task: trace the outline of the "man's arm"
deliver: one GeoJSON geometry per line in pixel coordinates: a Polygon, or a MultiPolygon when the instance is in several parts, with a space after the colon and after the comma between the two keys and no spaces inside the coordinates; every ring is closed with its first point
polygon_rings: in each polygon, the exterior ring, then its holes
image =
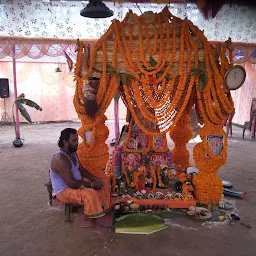
{"type": "MultiPolygon", "coordinates": [[[[87,178],[92,181],[97,181],[100,179],[98,178],[85,169],[82,165],[79,160],[78,160],[79,162],[79,169],[83,177],[87,178]]],[[[78,159],[78,157],[76,158],[78,159]]]]}
{"type": "Polygon", "coordinates": [[[70,162],[64,155],[60,154],[58,156],[57,154],[52,164],[54,168],[54,166],[56,166],[57,172],[60,174],[67,186],[73,189],[77,189],[81,187],[82,186],[89,188],[93,187],[92,186],[91,182],[87,182],[79,181],[75,180],[72,174],[71,168],[71,164],[70,162]]]}
{"type": "Polygon", "coordinates": [[[83,177],[87,178],[92,181],[94,181],[99,180],[99,179],[88,171],[80,164],[80,165],[79,169],[83,177]]]}
{"type": "Polygon", "coordinates": [[[84,177],[90,180],[91,182],[92,180],[92,187],[97,190],[102,188],[103,184],[101,180],[97,177],[92,174],[83,167],[78,158],[77,156],[77,158],[79,162],[79,169],[83,177],[84,177]]]}

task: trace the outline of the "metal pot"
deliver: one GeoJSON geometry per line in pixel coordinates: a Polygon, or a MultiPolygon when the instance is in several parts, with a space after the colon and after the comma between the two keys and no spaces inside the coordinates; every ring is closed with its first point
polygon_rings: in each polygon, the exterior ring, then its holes
{"type": "Polygon", "coordinates": [[[20,139],[16,138],[13,142],[14,147],[22,147],[23,145],[24,139],[20,139]]]}

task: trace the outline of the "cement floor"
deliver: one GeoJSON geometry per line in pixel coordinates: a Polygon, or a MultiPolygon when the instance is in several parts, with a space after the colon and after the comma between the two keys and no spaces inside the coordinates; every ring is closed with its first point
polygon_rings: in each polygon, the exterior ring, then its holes
{"type": "MultiPolygon", "coordinates": [[[[256,255],[256,198],[256,177],[255,173],[256,165],[256,141],[251,141],[248,135],[243,142],[242,137],[242,132],[240,128],[234,127],[234,134],[229,140],[229,146],[228,150],[229,156],[227,164],[219,172],[219,176],[224,179],[232,181],[235,189],[248,192],[244,200],[237,199],[236,203],[241,220],[233,225],[213,222],[203,223],[191,220],[186,217],[178,217],[170,220],[168,229],[148,236],[142,235],[126,235],[114,233],[100,237],[85,228],[74,228],[72,224],[64,223],[64,211],[55,206],[51,207],[47,206],[48,196],[44,184],[48,177],[48,170],[51,157],[57,149],[57,141],[60,131],[67,127],[79,128],[80,123],[52,123],[54,124],[21,125],[21,137],[25,139],[25,145],[21,148],[14,148],[11,143],[14,138],[13,126],[0,126],[0,200],[1,204],[0,217],[0,256],[17,256],[64,255],[105,256],[111,255],[134,256],[150,255],[171,256],[215,255],[250,256],[256,255]],[[251,229],[241,225],[241,222],[251,225],[251,229]]],[[[195,142],[188,144],[188,148],[192,149],[195,142]]],[[[113,129],[110,134],[109,140],[113,139],[113,129]]],[[[111,129],[113,124],[108,124],[111,129]]]]}

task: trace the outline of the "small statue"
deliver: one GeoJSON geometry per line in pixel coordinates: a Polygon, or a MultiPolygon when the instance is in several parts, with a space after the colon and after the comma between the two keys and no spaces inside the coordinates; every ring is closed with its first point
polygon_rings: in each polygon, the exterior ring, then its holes
{"type": "Polygon", "coordinates": [[[145,186],[148,187],[152,188],[153,183],[153,179],[151,174],[151,170],[145,168],[144,176],[145,178],[145,186]]]}

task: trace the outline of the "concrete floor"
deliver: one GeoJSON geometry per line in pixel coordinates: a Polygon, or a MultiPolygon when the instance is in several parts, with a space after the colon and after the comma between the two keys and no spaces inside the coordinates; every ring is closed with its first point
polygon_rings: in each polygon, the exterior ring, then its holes
{"type": "MultiPolygon", "coordinates": [[[[256,141],[251,141],[248,135],[243,142],[242,137],[242,132],[240,128],[234,127],[234,134],[229,140],[229,156],[227,164],[219,170],[219,176],[224,179],[232,181],[235,189],[248,192],[244,200],[237,199],[236,203],[241,220],[233,225],[226,223],[202,222],[190,220],[186,217],[178,217],[170,220],[168,229],[148,236],[142,235],[126,235],[113,233],[106,236],[100,237],[85,228],[74,228],[72,224],[64,223],[63,210],[55,206],[51,207],[47,205],[48,196],[44,184],[48,177],[48,170],[51,157],[57,149],[57,142],[60,131],[67,127],[79,128],[80,123],[52,123],[54,124],[21,125],[21,137],[25,139],[25,145],[21,148],[14,148],[11,143],[14,138],[13,126],[0,126],[0,200],[1,204],[0,217],[0,256],[18,256],[63,255],[106,256],[111,255],[115,256],[146,255],[174,256],[213,255],[252,256],[256,255],[256,185],[256,177],[255,173],[256,165],[256,141]],[[251,225],[251,229],[241,225],[241,222],[251,225]]],[[[195,142],[188,144],[188,148],[192,149],[195,142]]],[[[109,139],[113,138],[112,130],[109,139]]],[[[113,123],[108,125],[113,128],[113,123]]]]}

